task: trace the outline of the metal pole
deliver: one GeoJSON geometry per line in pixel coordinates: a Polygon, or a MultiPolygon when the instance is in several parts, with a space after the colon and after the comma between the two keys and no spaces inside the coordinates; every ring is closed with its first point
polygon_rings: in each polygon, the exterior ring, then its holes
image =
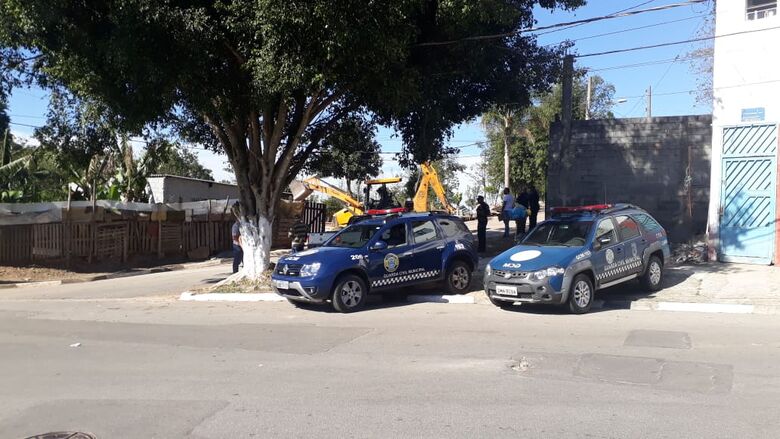
{"type": "Polygon", "coordinates": [[[651,118],[652,116],[652,90],[651,86],[648,86],[647,93],[647,115],[646,113],[647,118],[651,118]]]}

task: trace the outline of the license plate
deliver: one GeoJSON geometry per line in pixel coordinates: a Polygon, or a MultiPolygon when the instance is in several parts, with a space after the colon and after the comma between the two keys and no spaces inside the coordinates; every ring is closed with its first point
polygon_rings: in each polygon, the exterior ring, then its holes
{"type": "Polygon", "coordinates": [[[288,281],[280,280],[276,280],[275,282],[275,286],[280,289],[289,289],[289,283],[288,281]]]}
{"type": "Polygon", "coordinates": [[[497,294],[501,295],[516,296],[518,295],[518,291],[516,287],[514,286],[508,286],[498,285],[497,284],[496,289],[497,294]]]}

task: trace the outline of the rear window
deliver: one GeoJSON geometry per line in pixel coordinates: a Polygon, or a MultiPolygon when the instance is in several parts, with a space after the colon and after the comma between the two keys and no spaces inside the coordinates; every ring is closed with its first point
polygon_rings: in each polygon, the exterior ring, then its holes
{"type": "Polygon", "coordinates": [[[450,238],[459,237],[465,234],[470,234],[470,232],[463,222],[446,219],[439,219],[438,222],[440,226],[445,237],[450,238]]]}
{"type": "Polygon", "coordinates": [[[636,214],[632,217],[640,224],[641,224],[643,228],[649,232],[659,232],[663,230],[662,226],[653,218],[649,215],[645,214],[636,214]]]}
{"type": "Polygon", "coordinates": [[[432,221],[416,221],[412,223],[412,227],[414,240],[415,244],[420,244],[431,241],[435,241],[437,239],[437,235],[435,227],[432,221]]]}
{"type": "Polygon", "coordinates": [[[639,227],[634,220],[627,216],[617,216],[616,221],[618,225],[619,232],[622,240],[628,240],[636,237],[640,235],[639,227]]]}

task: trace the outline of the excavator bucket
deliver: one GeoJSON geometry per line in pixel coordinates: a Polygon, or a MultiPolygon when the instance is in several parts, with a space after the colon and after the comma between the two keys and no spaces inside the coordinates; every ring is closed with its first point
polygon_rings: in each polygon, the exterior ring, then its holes
{"type": "Polygon", "coordinates": [[[289,185],[290,190],[293,196],[293,201],[301,201],[307,198],[313,191],[304,183],[298,180],[293,180],[289,185]]]}

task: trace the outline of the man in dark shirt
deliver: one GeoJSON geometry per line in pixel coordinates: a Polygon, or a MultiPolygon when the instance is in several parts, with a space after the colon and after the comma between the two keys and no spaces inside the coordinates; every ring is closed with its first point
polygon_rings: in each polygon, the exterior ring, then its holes
{"type": "Polygon", "coordinates": [[[537,221],[537,216],[540,209],[540,205],[539,194],[535,186],[531,185],[528,189],[528,198],[529,206],[528,204],[529,214],[529,230],[535,228],[537,221]]]}
{"type": "Polygon", "coordinates": [[[292,238],[292,251],[293,253],[304,250],[305,243],[309,232],[309,226],[302,221],[300,215],[295,215],[295,223],[291,226],[289,231],[288,236],[292,238]]]}
{"type": "MultiPolygon", "coordinates": [[[[526,213],[529,209],[529,196],[527,188],[523,189],[522,187],[516,200],[516,203],[523,206],[526,209],[526,213]]],[[[523,219],[516,220],[516,232],[518,236],[525,233],[526,229],[525,225],[526,221],[526,217],[521,218],[523,219]]]]}
{"type": "Polygon", "coordinates": [[[480,195],[476,198],[478,203],[476,210],[478,230],[477,232],[478,238],[478,252],[486,252],[486,228],[490,212],[490,208],[488,204],[484,202],[484,197],[480,195]]]}

